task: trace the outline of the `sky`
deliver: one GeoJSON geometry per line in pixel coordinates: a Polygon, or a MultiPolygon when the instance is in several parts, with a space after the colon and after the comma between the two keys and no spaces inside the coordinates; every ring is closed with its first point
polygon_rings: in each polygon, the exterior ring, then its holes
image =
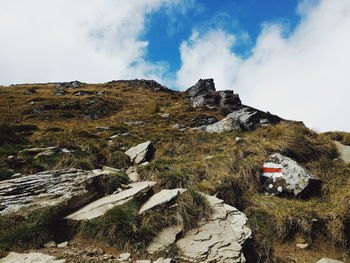
{"type": "Polygon", "coordinates": [[[344,0],[64,0],[0,0],[0,85],[78,80],[89,83],[100,83],[118,79],[131,79],[140,78],[153,79],[172,89],[184,90],[192,86],[201,78],[214,78],[217,90],[231,89],[239,94],[243,103],[278,115],[286,119],[301,120],[309,127],[319,132],[335,130],[350,131],[350,107],[348,102],[350,95],[350,0],[344,0]]]}

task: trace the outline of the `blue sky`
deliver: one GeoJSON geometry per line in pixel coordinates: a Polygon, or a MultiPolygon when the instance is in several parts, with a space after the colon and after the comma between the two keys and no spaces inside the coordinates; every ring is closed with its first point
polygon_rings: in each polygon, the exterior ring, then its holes
{"type": "Polygon", "coordinates": [[[217,90],[230,89],[238,93],[245,104],[277,114],[287,119],[300,120],[317,131],[336,130],[350,131],[348,99],[350,95],[350,0],[73,0],[0,0],[0,84],[51,82],[78,80],[89,83],[101,83],[116,79],[131,79],[140,78],[153,79],[173,89],[184,90],[193,85],[201,78],[214,78],[217,90]]]}
{"type": "Polygon", "coordinates": [[[149,41],[147,57],[150,61],[165,61],[169,63],[169,73],[174,73],[180,68],[181,63],[179,47],[180,43],[190,37],[194,28],[204,33],[208,27],[222,29],[233,34],[242,35],[250,38],[240,40],[232,49],[237,54],[243,57],[249,56],[264,23],[282,23],[288,29],[287,32],[292,31],[299,22],[300,16],[295,12],[298,5],[298,0],[199,0],[195,6],[189,8],[185,14],[177,13],[171,15],[177,17],[176,21],[170,16],[165,7],[162,8],[148,16],[146,28],[140,39],[149,41]]]}

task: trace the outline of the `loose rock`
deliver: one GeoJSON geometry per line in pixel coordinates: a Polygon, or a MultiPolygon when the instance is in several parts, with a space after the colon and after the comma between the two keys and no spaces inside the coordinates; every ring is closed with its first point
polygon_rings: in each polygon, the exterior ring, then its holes
{"type": "Polygon", "coordinates": [[[147,161],[149,161],[152,157],[154,152],[154,148],[151,141],[147,141],[129,149],[124,153],[126,154],[130,157],[131,161],[137,164],[147,161]]]}
{"type": "Polygon", "coordinates": [[[8,256],[2,259],[0,259],[0,263],[64,263],[67,261],[64,259],[59,259],[61,260],[56,259],[56,257],[51,256],[41,253],[27,253],[19,254],[21,253],[10,252],[8,256]]]}
{"type": "Polygon", "coordinates": [[[320,260],[316,262],[319,263],[345,263],[342,261],[336,260],[327,258],[323,258],[320,260]]]}

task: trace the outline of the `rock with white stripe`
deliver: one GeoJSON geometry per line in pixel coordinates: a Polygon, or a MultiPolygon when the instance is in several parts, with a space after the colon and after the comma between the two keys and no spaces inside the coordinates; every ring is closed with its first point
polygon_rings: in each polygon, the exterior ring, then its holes
{"type": "Polygon", "coordinates": [[[316,193],[319,189],[321,182],[317,177],[312,174],[305,168],[299,164],[295,161],[289,158],[278,153],[277,153],[270,156],[269,158],[264,164],[262,169],[263,189],[265,193],[273,195],[290,194],[296,196],[308,196],[311,194],[316,193]]]}

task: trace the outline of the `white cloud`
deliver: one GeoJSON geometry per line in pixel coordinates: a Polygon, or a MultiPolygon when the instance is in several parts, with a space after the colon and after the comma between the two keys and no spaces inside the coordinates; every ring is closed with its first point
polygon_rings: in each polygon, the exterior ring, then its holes
{"type": "Polygon", "coordinates": [[[166,68],[164,63],[148,63],[144,58],[146,54],[148,42],[138,40],[139,35],[144,31],[146,15],[162,7],[170,8],[176,6],[183,8],[185,0],[73,0],[0,0],[0,84],[73,80],[76,79],[88,82],[101,82],[113,79],[117,79],[143,77],[159,79],[166,68]]]}
{"type": "Polygon", "coordinates": [[[320,130],[345,130],[350,131],[350,123],[347,118],[350,114],[350,108],[348,104],[350,93],[350,0],[322,0],[317,4],[313,1],[306,1],[300,5],[298,10],[302,17],[301,23],[293,33],[287,38],[283,37],[283,26],[276,24],[264,25],[251,57],[243,61],[231,51],[234,44],[234,36],[219,30],[209,32],[201,37],[195,32],[191,39],[181,45],[182,66],[177,74],[179,87],[186,88],[190,86],[200,78],[214,77],[218,89],[233,89],[240,94],[243,102],[249,105],[278,114],[289,119],[302,120],[310,127],[320,130]]]}

